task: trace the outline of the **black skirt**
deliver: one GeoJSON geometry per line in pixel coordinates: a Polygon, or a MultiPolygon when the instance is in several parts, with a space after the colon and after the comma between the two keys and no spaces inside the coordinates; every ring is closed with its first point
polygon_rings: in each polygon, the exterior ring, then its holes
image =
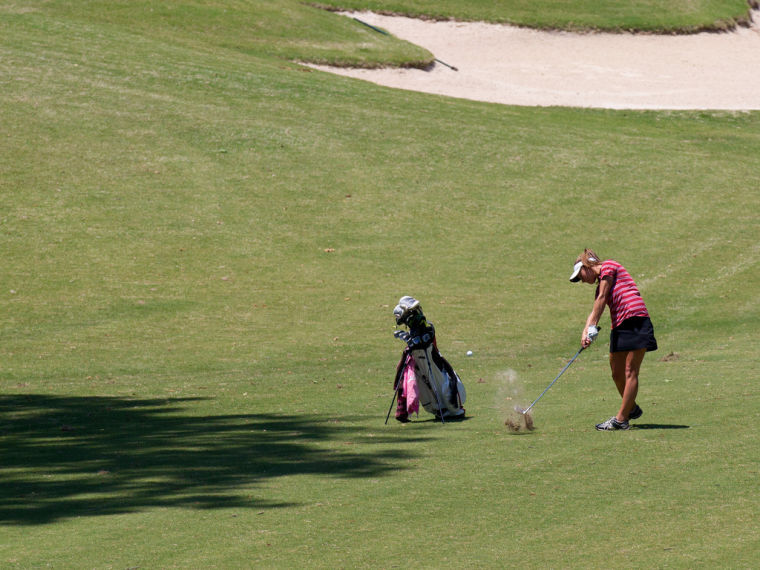
{"type": "Polygon", "coordinates": [[[652,323],[649,317],[632,317],[625,320],[617,327],[612,329],[610,337],[610,352],[624,352],[638,350],[644,348],[649,352],[657,350],[657,342],[654,335],[654,331],[652,323]]]}

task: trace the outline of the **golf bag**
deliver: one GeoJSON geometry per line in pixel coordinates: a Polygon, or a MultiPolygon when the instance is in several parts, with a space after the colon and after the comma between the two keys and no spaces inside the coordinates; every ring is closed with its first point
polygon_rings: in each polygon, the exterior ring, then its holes
{"type": "Polygon", "coordinates": [[[398,398],[395,418],[401,422],[408,422],[413,413],[419,413],[419,406],[442,420],[446,419],[463,418],[465,414],[464,404],[466,397],[464,385],[450,364],[438,351],[434,326],[426,320],[419,302],[412,297],[406,296],[401,298],[394,310],[395,324],[407,326],[409,331],[397,330],[393,335],[407,344],[397,368],[394,383],[395,394],[398,398]]]}

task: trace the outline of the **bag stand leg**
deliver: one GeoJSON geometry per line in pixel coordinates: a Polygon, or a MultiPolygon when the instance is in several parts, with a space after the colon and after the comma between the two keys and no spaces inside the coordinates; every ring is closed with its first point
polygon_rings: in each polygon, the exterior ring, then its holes
{"type": "Polygon", "coordinates": [[[392,410],[398,393],[398,389],[394,389],[394,393],[390,407],[388,411],[388,413],[385,420],[385,425],[387,425],[390,414],[392,410]]]}

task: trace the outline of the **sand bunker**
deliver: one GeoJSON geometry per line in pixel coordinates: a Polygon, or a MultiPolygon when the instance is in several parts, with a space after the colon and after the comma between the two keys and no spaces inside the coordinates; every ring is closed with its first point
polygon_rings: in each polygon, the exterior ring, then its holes
{"type": "Polygon", "coordinates": [[[391,87],[482,101],[523,106],[561,106],[624,109],[679,109],[760,110],[760,12],[754,11],[752,28],[741,28],[732,32],[673,36],[595,33],[583,34],[539,31],[484,23],[432,22],[367,13],[345,14],[386,30],[398,37],[428,49],[438,59],[458,69],[454,71],[438,63],[431,70],[393,69],[369,70],[313,67],[391,87]]]}

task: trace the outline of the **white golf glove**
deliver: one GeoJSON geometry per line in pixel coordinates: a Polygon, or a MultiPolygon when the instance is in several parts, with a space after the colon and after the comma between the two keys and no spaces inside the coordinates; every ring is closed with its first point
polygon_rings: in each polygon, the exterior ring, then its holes
{"type": "Polygon", "coordinates": [[[588,328],[587,335],[590,342],[593,342],[597,337],[599,333],[599,329],[598,327],[594,325],[590,325],[588,328]]]}

